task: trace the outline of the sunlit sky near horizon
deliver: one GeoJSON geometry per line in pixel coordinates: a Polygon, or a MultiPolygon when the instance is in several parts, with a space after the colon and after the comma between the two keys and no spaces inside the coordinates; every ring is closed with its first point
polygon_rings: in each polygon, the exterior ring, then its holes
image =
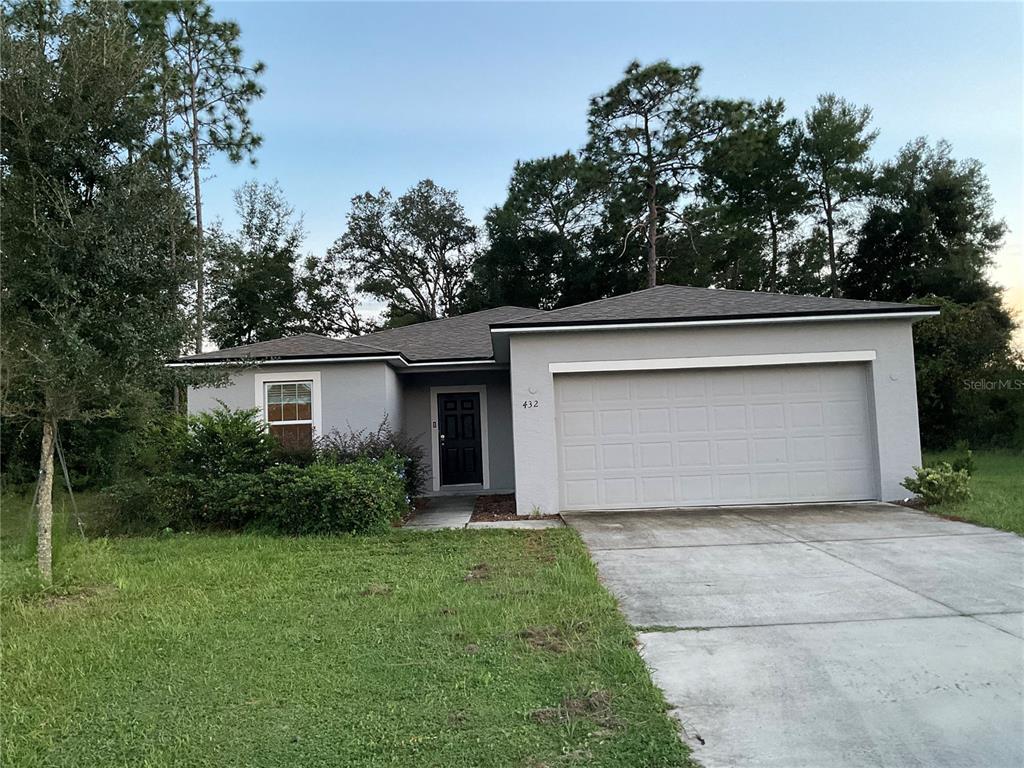
{"type": "Polygon", "coordinates": [[[587,100],[616,81],[630,59],[703,65],[703,91],[712,96],[755,99],[784,98],[791,115],[800,116],[820,93],[833,91],[858,104],[871,105],[880,135],[872,156],[883,161],[916,136],[950,140],[956,157],[980,159],[990,178],[997,214],[1011,227],[994,273],[1015,309],[1024,312],[1024,8],[1017,2],[995,3],[467,3],[215,2],[218,15],[239,21],[246,57],[266,62],[266,96],[251,110],[255,128],[265,137],[256,168],[217,160],[206,172],[206,218],[234,224],[231,191],[248,179],[278,180],[292,205],[304,215],[307,251],[321,252],[341,233],[351,197],[383,186],[400,193],[424,177],[457,191],[471,218],[479,224],[486,209],[502,201],[514,162],[579,148],[584,143],[587,100]]]}

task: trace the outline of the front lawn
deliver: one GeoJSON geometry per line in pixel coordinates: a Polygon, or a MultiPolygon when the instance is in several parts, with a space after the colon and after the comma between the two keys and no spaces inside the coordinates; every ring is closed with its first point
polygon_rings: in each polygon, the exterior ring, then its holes
{"type": "Polygon", "coordinates": [[[603,587],[578,537],[570,530],[417,533],[402,531],[379,537],[287,538],[266,536],[173,534],[165,537],[82,541],[65,531],[58,552],[57,589],[42,595],[31,586],[30,535],[24,530],[26,499],[3,498],[2,680],[0,687],[3,762],[13,766],[564,766],[689,766],[663,702],[633,646],[633,635],[603,587]]]}
{"type": "MultiPolygon", "coordinates": [[[[972,499],[964,504],[937,507],[934,511],[939,514],[960,518],[980,525],[1015,532],[1024,536],[1024,454],[992,451],[976,451],[974,455],[976,468],[971,480],[972,499]]],[[[927,462],[946,460],[953,454],[933,453],[925,457],[927,462]]]]}

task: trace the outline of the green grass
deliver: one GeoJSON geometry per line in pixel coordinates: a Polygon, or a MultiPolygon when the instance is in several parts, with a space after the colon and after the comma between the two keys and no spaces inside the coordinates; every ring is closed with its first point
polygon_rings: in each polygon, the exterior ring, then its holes
{"type": "MultiPolygon", "coordinates": [[[[1013,532],[1024,535],[1024,454],[992,451],[975,451],[974,456],[976,467],[970,483],[973,499],[963,504],[937,506],[933,511],[942,515],[960,518],[972,523],[1013,532]]],[[[953,454],[931,453],[924,458],[929,462],[946,460],[953,454]]]]}
{"type": "MultiPolygon", "coordinates": [[[[602,587],[579,539],[571,530],[414,533],[400,530],[382,537],[284,538],[249,535],[192,535],[83,541],[65,530],[59,540],[56,588],[40,593],[31,575],[31,537],[25,526],[27,499],[3,498],[2,576],[3,672],[0,688],[3,763],[12,766],[568,766],[688,766],[686,752],[634,646],[633,634],[602,587]]],[[[98,503],[84,495],[80,507],[98,503]]]]}

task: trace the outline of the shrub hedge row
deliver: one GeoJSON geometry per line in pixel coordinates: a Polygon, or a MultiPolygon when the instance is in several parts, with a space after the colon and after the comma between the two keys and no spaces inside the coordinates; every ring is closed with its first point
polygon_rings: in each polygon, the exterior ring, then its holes
{"type": "Polygon", "coordinates": [[[154,437],[163,460],[144,477],[107,489],[115,515],[114,527],[122,531],[211,528],[229,530],[258,529],[291,534],[372,533],[385,531],[408,509],[407,478],[408,457],[382,448],[369,455],[352,452],[342,458],[329,453],[298,464],[279,463],[275,442],[262,428],[254,412],[221,410],[201,415],[185,425],[173,425],[154,437]]]}

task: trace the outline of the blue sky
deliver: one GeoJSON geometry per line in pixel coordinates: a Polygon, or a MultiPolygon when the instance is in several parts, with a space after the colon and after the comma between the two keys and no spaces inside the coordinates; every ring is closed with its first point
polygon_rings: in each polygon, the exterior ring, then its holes
{"type": "Polygon", "coordinates": [[[308,250],[324,250],[342,231],[350,197],[383,186],[399,193],[424,177],[457,190],[470,216],[479,223],[486,209],[502,200],[514,161],[575,149],[584,142],[588,98],[612,85],[631,58],[704,66],[703,88],[710,96],[784,99],[792,115],[802,114],[820,93],[831,91],[874,109],[874,123],[881,133],[873,154],[883,160],[916,135],[950,140],[957,156],[981,159],[988,171],[999,214],[1012,227],[995,276],[1012,290],[1014,305],[1024,307],[1023,59],[1024,17],[1019,3],[659,3],[464,3],[216,2],[218,15],[239,21],[246,56],[266,62],[266,95],[251,111],[256,128],[265,137],[256,168],[217,161],[209,169],[205,192],[208,218],[233,223],[231,191],[247,179],[278,180],[292,204],[305,215],[308,250]]]}

